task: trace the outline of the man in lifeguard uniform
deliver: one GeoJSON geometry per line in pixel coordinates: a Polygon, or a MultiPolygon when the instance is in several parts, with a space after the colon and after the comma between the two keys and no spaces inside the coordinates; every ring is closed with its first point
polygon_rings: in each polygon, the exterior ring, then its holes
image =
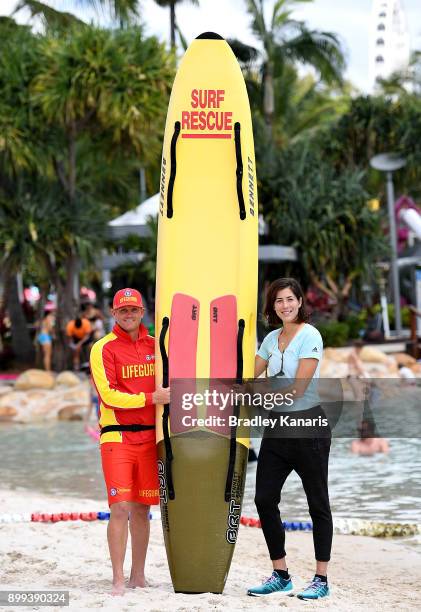
{"type": "Polygon", "coordinates": [[[167,404],[170,400],[170,389],[159,387],[155,390],[155,367],[154,340],[141,323],[144,312],[141,294],[136,290],[128,288],[118,291],[114,296],[112,314],[115,320],[114,330],[94,344],[90,358],[92,376],[99,398],[100,409],[99,422],[101,430],[100,443],[102,464],[111,514],[107,534],[113,573],[112,595],[123,595],[125,588],[123,569],[129,525],[132,545],[132,566],[128,586],[132,588],[145,586],[144,566],[149,537],[149,517],[150,505],[159,504],[159,491],[155,434],[155,404],[167,404]]]}

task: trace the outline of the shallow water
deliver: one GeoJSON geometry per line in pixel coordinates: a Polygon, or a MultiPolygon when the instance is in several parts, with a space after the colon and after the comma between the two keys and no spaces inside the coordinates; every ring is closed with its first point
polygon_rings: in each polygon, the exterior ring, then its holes
{"type": "MultiPolygon", "coordinates": [[[[11,488],[17,490],[34,490],[41,493],[63,496],[85,497],[98,500],[98,507],[92,510],[106,509],[107,505],[97,444],[84,433],[82,422],[56,422],[48,424],[0,424],[0,431],[2,454],[0,465],[0,488],[11,488]]],[[[361,457],[350,454],[350,439],[334,439],[332,443],[329,480],[332,511],[335,516],[387,521],[421,522],[421,439],[394,439],[390,441],[391,449],[389,455],[377,455],[373,457],[361,457]]],[[[281,515],[284,520],[309,519],[306,500],[299,478],[293,472],[287,480],[282,494],[281,515]]],[[[247,516],[257,516],[253,500],[256,462],[248,465],[243,514],[247,516]]],[[[45,512],[53,512],[54,508],[47,508],[45,512]]]]}

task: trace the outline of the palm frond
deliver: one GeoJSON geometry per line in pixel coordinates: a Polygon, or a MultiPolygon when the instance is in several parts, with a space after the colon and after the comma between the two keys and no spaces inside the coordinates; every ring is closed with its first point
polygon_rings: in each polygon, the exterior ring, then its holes
{"type": "Polygon", "coordinates": [[[267,30],[264,17],[262,1],[258,4],[255,0],[246,0],[246,7],[248,12],[252,18],[251,28],[254,34],[263,41],[265,41],[267,36],[267,30]]]}
{"type": "MultiPolygon", "coordinates": [[[[107,5],[114,19],[118,20],[122,24],[131,24],[135,18],[139,16],[139,4],[138,0],[95,0],[102,5],[107,5]]],[[[94,0],[83,0],[83,4],[91,4],[94,0]]]]}
{"type": "Polygon", "coordinates": [[[35,17],[40,17],[47,27],[60,28],[67,28],[76,25],[82,25],[84,22],[72,14],[67,12],[61,12],[44,3],[37,0],[20,0],[13,14],[15,14],[23,9],[29,10],[32,18],[35,17]]]}
{"type": "MultiPolygon", "coordinates": [[[[157,4],[162,7],[170,7],[168,6],[179,4],[185,1],[186,0],[154,0],[156,4],[157,4]]],[[[199,5],[199,0],[188,0],[190,4],[197,6],[199,5]]]]}
{"type": "Polygon", "coordinates": [[[277,0],[274,4],[272,16],[272,30],[274,30],[278,27],[282,27],[285,22],[289,20],[290,16],[291,15],[296,4],[312,2],[315,0],[277,0]]]}
{"type": "Polygon", "coordinates": [[[187,41],[179,27],[177,22],[176,20],[175,27],[177,32],[180,40],[181,45],[184,51],[186,51],[189,43],[187,41]]]}
{"type": "Polygon", "coordinates": [[[246,44],[237,39],[228,39],[227,41],[236,57],[241,64],[248,65],[255,61],[259,57],[259,52],[256,48],[246,44]]]}
{"type": "Polygon", "coordinates": [[[345,60],[340,47],[340,43],[336,35],[329,32],[322,32],[315,30],[308,30],[303,24],[298,35],[284,43],[284,53],[292,60],[298,61],[313,66],[320,75],[322,79],[329,83],[337,83],[342,84],[343,80],[342,76],[345,66],[345,60]]]}

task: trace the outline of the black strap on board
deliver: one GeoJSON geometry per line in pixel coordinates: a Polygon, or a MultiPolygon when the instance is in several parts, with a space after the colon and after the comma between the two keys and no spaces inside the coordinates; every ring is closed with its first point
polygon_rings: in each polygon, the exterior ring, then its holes
{"type": "Polygon", "coordinates": [[[234,134],[236,157],[237,166],[236,169],[236,184],[240,218],[242,220],[246,220],[246,210],[245,205],[242,185],[243,175],[243,166],[241,146],[241,124],[237,121],[234,126],[234,134]]]}
{"type": "MultiPolygon", "coordinates": [[[[175,499],[175,494],[172,475],[172,464],[173,457],[171,441],[169,433],[169,418],[170,404],[165,404],[163,412],[163,428],[164,442],[166,454],[166,475],[169,499],[175,499]]],[[[163,372],[163,387],[169,387],[169,362],[167,352],[165,346],[165,340],[169,325],[169,317],[164,317],[162,321],[162,327],[159,340],[160,351],[162,360],[163,372]]]]}
{"type": "MultiPolygon", "coordinates": [[[[231,426],[230,448],[229,460],[225,490],[225,501],[229,502],[231,498],[231,493],[236,457],[236,440],[237,426],[235,425],[231,426]]],[[[245,324],[244,320],[240,319],[238,323],[237,344],[237,359],[236,384],[242,384],[243,380],[243,340],[245,324]]],[[[234,411],[235,421],[237,421],[239,414],[239,407],[237,403],[234,404],[234,411]]]]}
{"type": "Polygon", "coordinates": [[[171,166],[170,171],[170,176],[168,185],[167,200],[167,217],[172,219],[173,215],[173,195],[174,185],[176,177],[177,166],[176,153],[176,146],[179,135],[181,129],[181,125],[179,121],[176,121],[174,125],[174,132],[171,140],[170,151],[170,162],[171,166]]]}

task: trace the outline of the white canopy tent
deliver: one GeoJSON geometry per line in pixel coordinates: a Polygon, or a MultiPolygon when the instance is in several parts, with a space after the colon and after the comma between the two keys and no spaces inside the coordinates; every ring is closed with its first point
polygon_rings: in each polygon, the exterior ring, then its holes
{"type": "MultiPolygon", "coordinates": [[[[119,239],[123,238],[128,235],[133,234],[143,237],[148,235],[148,230],[147,223],[148,217],[158,215],[160,194],[158,193],[143,202],[134,209],[125,213],[109,222],[110,233],[112,238],[119,239]]],[[[286,261],[297,261],[297,254],[295,248],[278,245],[261,245],[259,248],[259,261],[266,263],[272,263],[286,261]]],[[[264,222],[259,220],[259,229],[264,235],[264,222]]],[[[133,260],[134,253],[129,253],[127,259],[133,260]]],[[[112,261],[107,262],[109,268],[115,267],[112,261]]],[[[108,259],[112,260],[114,256],[109,256],[108,259]]],[[[120,260],[123,254],[119,254],[120,260]]]]}
{"type": "Polygon", "coordinates": [[[155,217],[159,211],[159,192],[143,202],[134,209],[127,212],[109,222],[110,233],[112,237],[117,239],[122,238],[130,234],[135,234],[141,236],[146,236],[148,233],[147,223],[148,217],[152,216],[155,217]]]}

